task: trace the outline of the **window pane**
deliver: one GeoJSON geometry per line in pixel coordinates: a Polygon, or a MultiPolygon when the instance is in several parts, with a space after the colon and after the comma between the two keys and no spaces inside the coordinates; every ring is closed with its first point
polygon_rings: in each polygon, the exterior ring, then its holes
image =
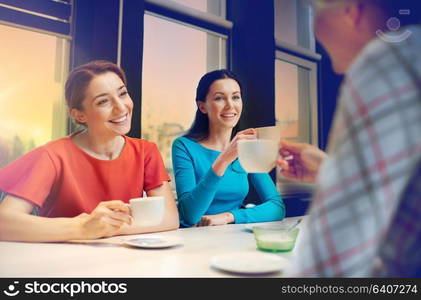
{"type": "Polygon", "coordinates": [[[311,116],[310,112],[311,106],[310,99],[309,86],[310,82],[309,77],[309,70],[291,63],[280,60],[276,60],[275,65],[275,74],[276,82],[275,86],[276,100],[275,106],[276,112],[276,118],[277,124],[281,125],[282,131],[282,137],[298,141],[311,143],[311,116]]]}
{"type": "MultiPolygon", "coordinates": [[[[317,92],[312,89],[311,85],[316,83],[311,81],[311,72],[315,71],[294,63],[279,59],[275,59],[275,96],[276,121],[281,127],[282,133],[282,137],[293,141],[311,143],[315,143],[317,133],[313,134],[313,130],[317,128],[317,123],[314,119],[314,115],[317,114],[317,108],[314,104],[317,92]],[[313,103],[310,101],[313,96],[313,103]]],[[[305,183],[290,181],[286,179],[282,176],[277,166],[277,188],[287,200],[288,197],[296,198],[298,197],[303,200],[307,198],[310,199],[314,189],[314,185],[305,183]]],[[[302,205],[301,209],[305,210],[306,206],[304,201],[298,206],[302,205]]]]}
{"type": "Polygon", "coordinates": [[[226,18],[225,7],[225,0],[170,0],[189,7],[200,11],[205,12],[216,15],[221,17],[226,18]]]}
{"type": "Polygon", "coordinates": [[[190,27],[149,15],[145,15],[142,92],[142,137],[153,142],[157,143],[168,171],[172,177],[171,145],[174,139],[182,134],[190,127],[196,111],[195,94],[197,84],[201,76],[210,70],[224,68],[226,64],[226,41],[222,38],[190,27]]]}
{"type": "Polygon", "coordinates": [[[0,49],[0,85],[2,89],[0,93],[0,110],[1,114],[0,123],[0,168],[30,150],[51,140],[66,135],[66,112],[63,95],[64,83],[67,72],[68,42],[64,39],[49,35],[8,26],[0,25],[0,41],[8,41],[0,49]]]}
{"type": "Polygon", "coordinates": [[[294,45],[300,46],[314,51],[314,41],[312,29],[312,15],[310,6],[307,1],[299,0],[275,0],[275,35],[276,39],[294,45]]]}

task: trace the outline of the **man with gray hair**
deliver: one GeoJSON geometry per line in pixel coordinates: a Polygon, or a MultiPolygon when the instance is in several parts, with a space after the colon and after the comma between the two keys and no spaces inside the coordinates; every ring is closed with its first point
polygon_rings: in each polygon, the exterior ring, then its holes
{"type": "Polygon", "coordinates": [[[379,276],[421,276],[421,63],[421,34],[419,1],[399,0],[314,0],[315,18],[315,35],[330,55],[335,72],[345,74],[330,135],[327,154],[311,145],[282,141],[278,165],[282,167],[281,173],[285,178],[317,183],[317,190],[306,219],[291,267],[286,274],[290,276],[364,277],[379,276]],[[293,155],[293,160],[286,160],[282,158],[293,155]]]}

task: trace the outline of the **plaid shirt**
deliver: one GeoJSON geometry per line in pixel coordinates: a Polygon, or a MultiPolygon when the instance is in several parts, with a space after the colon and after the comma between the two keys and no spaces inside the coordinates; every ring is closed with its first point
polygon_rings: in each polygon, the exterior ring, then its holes
{"type": "Polygon", "coordinates": [[[421,25],[406,28],[411,32],[410,38],[398,43],[388,43],[378,39],[369,43],[354,62],[344,80],[329,141],[328,157],[322,166],[317,182],[318,189],[308,213],[306,224],[301,233],[301,240],[296,249],[293,263],[288,273],[295,276],[358,277],[383,276],[421,276],[421,87],[421,25]]]}

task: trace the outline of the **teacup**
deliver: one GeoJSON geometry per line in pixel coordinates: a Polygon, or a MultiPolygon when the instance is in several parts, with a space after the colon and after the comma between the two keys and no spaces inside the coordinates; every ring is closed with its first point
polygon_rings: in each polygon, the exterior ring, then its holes
{"type": "Polygon", "coordinates": [[[129,204],[131,211],[134,224],[141,226],[154,226],[160,224],[163,218],[165,209],[165,198],[162,196],[157,196],[153,197],[148,197],[134,198],[129,200],[129,204]]]}
{"type": "Polygon", "coordinates": [[[250,173],[267,173],[275,167],[278,153],[278,142],[273,140],[265,139],[256,139],[254,140],[242,140],[238,141],[238,155],[240,163],[244,170],[250,173]]]}

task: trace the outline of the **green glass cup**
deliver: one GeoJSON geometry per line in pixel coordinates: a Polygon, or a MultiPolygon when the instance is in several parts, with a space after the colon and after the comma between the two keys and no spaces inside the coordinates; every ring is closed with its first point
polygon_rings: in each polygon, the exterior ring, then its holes
{"type": "Polygon", "coordinates": [[[297,236],[299,232],[299,228],[295,227],[296,228],[289,229],[283,225],[277,225],[268,225],[256,226],[252,228],[258,249],[263,251],[270,252],[285,252],[290,251],[294,248],[297,236]]]}

